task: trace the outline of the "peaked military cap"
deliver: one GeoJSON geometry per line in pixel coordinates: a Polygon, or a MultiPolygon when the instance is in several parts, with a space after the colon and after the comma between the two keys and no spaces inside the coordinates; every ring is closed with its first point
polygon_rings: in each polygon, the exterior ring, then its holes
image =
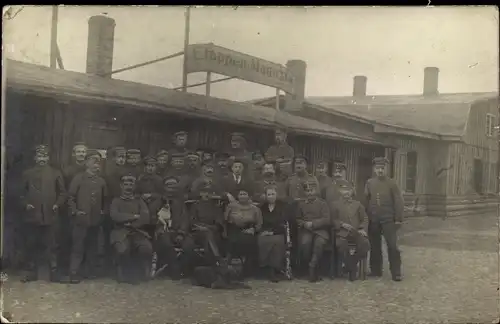
{"type": "Polygon", "coordinates": [[[163,183],[165,184],[173,182],[177,183],[176,184],[180,182],[179,178],[174,176],[168,176],[164,178],[163,183]]]}
{"type": "Polygon", "coordinates": [[[353,187],[351,183],[349,181],[341,179],[342,180],[338,180],[335,182],[338,187],[342,189],[353,189],[353,187]]]}
{"type": "Polygon", "coordinates": [[[88,150],[87,153],[86,158],[87,160],[94,159],[98,159],[98,160],[102,159],[102,156],[99,151],[95,150],[88,150]]]}
{"type": "Polygon", "coordinates": [[[152,156],[153,155],[150,155],[146,156],[143,160],[144,164],[156,164],[157,162],[157,161],[156,157],[152,156]]]}
{"type": "Polygon", "coordinates": [[[244,138],[245,136],[245,134],[241,132],[232,132],[231,135],[231,137],[239,137],[244,138]]]}
{"type": "Polygon", "coordinates": [[[114,146],[116,147],[112,148],[110,156],[111,155],[117,156],[121,154],[126,154],[126,148],[122,146],[114,146]]]}
{"type": "Polygon", "coordinates": [[[49,149],[48,145],[44,144],[40,144],[40,145],[35,146],[35,152],[41,154],[49,154],[49,149]]]}
{"type": "Polygon", "coordinates": [[[189,152],[185,155],[189,158],[191,158],[191,157],[199,159],[200,158],[198,154],[195,152],[189,151],[191,152],[189,152]]]}
{"type": "Polygon", "coordinates": [[[316,164],[316,166],[328,166],[329,161],[325,160],[318,160],[316,164]]]}
{"type": "Polygon", "coordinates": [[[186,154],[178,152],[176,152],[171,154],[171,158],[172,160],[175,159],[184,159],[186,156],[186,154]]]}
{"type": "Polygon", "coordinates": [[[346,168],[346,166],[344,162],[340,161],[335,161],[334,164],[334,168],[340,170],[345,170],[346,168]]]}
{"type": "Polygon", "coordinates": [[[123,182],[128,180],[131,181],[136,181],[137,179],[137,177],[135,175],[131,174],[125,174],[121,176],[120,179],[123,182]]]}
{"type": "Polygon", "coordinates": [[[307,163],[308,161],[308,160],[305,156],[301,155],[296,155],[294,159],[294,162],[301,161],[303,161],[307,163]]]}
{"type": "Polygon", "coordinates": [[[258,150],[253,152],[252,153],[252,158],[254,159],[258,156],[264,157],[264,155],[262,151],[258,150]]]}
{"type": "Polygon", "coordinates": [[[387,165],[389,163],[388,159],[387,159],[384,157],[375,157],[373,160],[373,164],[376,165],[387,165]]]}
{"type": "Polygon", "coordinates": [[[83,147],[87,148],[87,145],[83,142],[75,142],[73,146],[73,148],[79,147],[83,146],[83,147]]]}
{"type": "Polygon", "coordinates": [[[177,132],[176,132],[173,134],[174,138],[180,136],[187,136],[188,134],[188,132],[184,131],[179,131],[177,132]]]}
{"type": "Polygon", "coordinates": [[[142,152],[138,149],[128,149],[127,152],[127,154],[132,155],[140,155],[141,153],[142,152]]]}
{"type": "Polygon", "coordinates": [[[164,156],[169,154],[167,150],[162,149],[157,153],[156,157],[164,156]]]}

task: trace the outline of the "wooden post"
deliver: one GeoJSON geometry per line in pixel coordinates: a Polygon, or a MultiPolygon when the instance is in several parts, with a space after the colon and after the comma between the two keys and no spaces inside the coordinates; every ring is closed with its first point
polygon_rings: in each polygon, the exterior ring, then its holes
{"type": "Polygon", "coordinates": [[[280,89],[278,88],[276,88],[276,99],[275,108],[276,110],[280,110],[280,89]]]}
{"type": "Polygon", "coordinates": [[[206,77],[206,96],[210,96],[211,86],[211,72],[207,72],[206,77]]]}
{"type": "Polygon", "coordinates": [[[189,43],[190,23],[190,7],[188,6],[185,13],[185,28],[184,49],[184,54],[183,75],[183,79],[182,88],[184,92],[187,92],[187,67],[186,69],[187,61],[187,52],[189,43]]]}
{"type": "Polygon", "coordinates": [[[58,11],[58,7],[53,5],[52,9],[52,13],[51,34],[51,38],[50,43],[51,41],[50,54],[50,67],[52,68],[56,68],[57,58],[58,54],[57,41],[57,31],[58,11]]]}

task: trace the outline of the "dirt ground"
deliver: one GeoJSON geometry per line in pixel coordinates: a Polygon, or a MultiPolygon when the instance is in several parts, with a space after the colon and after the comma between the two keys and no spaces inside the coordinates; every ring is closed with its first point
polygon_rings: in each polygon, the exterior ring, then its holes
{"type": "Polygon", "coordinates": [[[170,323],[336,323],[344,322],[355,323],[438,323],[493,323],[499,320],[499,236],[497,215],[480,216],[448,219],[422,218],[409,219],[400,233],[404,280],[398,283],[390,280],[390,274],[386,270],[382,279],[371,279],[352,283],[342,279],[326,280],[313,284],[300,280],[272,284],[262,280],[249,280],[250,290],[219,291],[190,286],[186,283],[160,279],[137,286],[116,283],[108,278],[75,285],[53,284],[42,282],[23,284],[15,277],[10,277],[3,285],[4,309],[14,314],[15,320],[24,322],[151,323],[155,322],[170,323]]]}

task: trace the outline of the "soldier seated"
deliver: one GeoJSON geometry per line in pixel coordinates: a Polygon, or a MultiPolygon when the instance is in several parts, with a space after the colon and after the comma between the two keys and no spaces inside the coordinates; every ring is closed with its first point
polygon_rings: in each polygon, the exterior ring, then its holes
{"type": "Polygon", "coordinates": [[[110,210],[110,214],[115,226],[111,233],[110,240],[117,254],[118,260],[118,280],[132,283],[136,283],[137,279],[147,280],[149,277],[149,268],[151,261],[153,251],[151,237],[142,227],[150,222],[148,208],[142,199],[134,195],[136,183],[136,177],[132,175],[126,175],[121,178],[122,195],[118,198],[113,199],[110,210]],[[126,277],[123,271],[130,270],[130,257],[135,253],[139,258],[142,272],[139,277],[126,277]]]}
{"type": "MultiPolygon", "coordinates": [[[[199,200],[191,207],[191,229],[190,233],[196,247],[200,247],[204,249],[206,257],[208,256],[212,264],[220,260],[221,254],[217,243],[220,239],[220,231],[223,226],[223,213],[216,199],[213,199],[214,193],[213,187],[209,184],[208,184],[199,189],[199,200]]],[[[196,256],[192,255],[191,258],[194,262],[196,256]]],[[[194,249],[190,249],[192,252],[194,249]]]]}
{"type": "Polygon", "coordinates": [[[306,197],[305,201],[300,201],[298,207],[297,221],[298,231],[299,256],[300,260],[309,263],[309,281],[314,282],[319,280],[317,272],[318,263],[322,256],[324,247],[329,239],[329,233],[328,228],[330,224],[330,219],[329,210],[326,202],[317,196],[317,187],[315,182],[311,183],[305,183],[303,186],[306,197]]]}
{"type": "Polygon", "coordinates": [[[158,219],[164,226],[157,229],[155,249],[158,254],[159,264],[168,263],[170,276],[173,280],[179,280],[182,276],[182,272],[188,270],[190,250],[193,249],[194,244],[189,236],[189,218],[182,194],[179,189],[180,180],[176,177],[167,177],[164,181],[164,195],[161,200],[161,207],[158,213],[158,219]],[[176,248],[181,248],[184,252],[178,259],[176,248]]]}
{"type": "Polygon", "coordinates": [[[330,210],[333,224],[336,232],[336,245],[339,252],[343,258],[351,281],[357,279],[357,265],[360,259],[366,258],[370,246],[366,231],[367,223],[367,216],[363,205],[358,201],[352,199],[353,190],[351,184],[345,180],[338,180],[337,184],[343,199],[332,202],[330,210]],[[350,254],[350,245],[355,245],[355,250],[353,255],[350,254]]]}

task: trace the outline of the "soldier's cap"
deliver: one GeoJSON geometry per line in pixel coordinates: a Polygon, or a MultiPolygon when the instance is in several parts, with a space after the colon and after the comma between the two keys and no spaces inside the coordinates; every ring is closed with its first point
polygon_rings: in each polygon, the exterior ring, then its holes
{"type": "Polygon", "coordinates": [[[198,148],[196,148],[195,152],[204,152],[208,149],[200,147],[198,148]]]}
{"type": "Polygon", "coordinates": [[[150,155],[146,156],[143,160],[143,161],[145,165],[150,164],[156,164],[157,162],[157,161],[156,157],[152,156],[153,155],[150,155]]]}
{"type": "Polygon", "coordinates": [[[128,180],[129,181],[136,181],[137,179],[137,177],[135,175],[131,174],[125,174],[121,176],[120,179],[123,182],[128,180]]]}
{"type": "Polygon", "coordinates": [[[126,149],[124,146],[115,146],[112,150],[112,152],[116,154],[119,153],[126,153],[127,150],[126,149]]]}
{"type": "Polygon", "coordinates": [[[86,160],[95,159],[99,160],[103,158],[102,157],[99,151],[95,150],[89,150],[87,151],[86,160]]]}
{"type": "Polygon", "coordinates": [[[230,158],[230,154],[226,152],[222,152],[214,154],[216,155],[216,159],[219,160],[226,160],[230,158]]]}
{"type": "Polygon", "coordinates": [[[213,149],[209,148],[203,148],[198,150],[203,151],[204,154],[210,154],[214,155],[215,151],[213,149]]]}
{"type": "Polygon", "coordinates": [[[195,152],[189,151],[191,152],[189,152],[185,155],[189,158],[194,158],[198,159],[200,158],[198,154],[195,152]]]}
{"type": "Polygon", "coordinates": [[[180,136],[187,136],[188,134],[188,132],[184,131],[179,131],[177,132],[176,132],[173,134],[174,138],[180,136]]]}
{"type": "Polygon", "coordinates": [[[245,141],[245,134],[241,132],[234,132],[232,133],[231,134],[231,139],[234,140],[245,141]]]}
{"type": "Polygon", "coordinates": [[[168,156],[168,154],[169,154],[167,150],[161,149],[162,150],[158,151],[157,155],[156,156],[158,157],[167,155],[166,156],[168,156]]]}
{"type": "Polygon", "coordinates": [[[75,142],[73,146],[73,150],[74,149],[78,147],[82,147],[82,146],[86,148],[87,148],[87,145],[83,142],[75,142]]]}
{"type": "Polygon", "coordinates": [[[168,176],[164,178],[163,183],[166,184],[173,183],[175,182],[176,184],[180,182],[179,178],[174,176],[168,176]]]}
{"type": "Polygon", "coordinates": [[[128,149],[127,152],[127,154],[132,155],[140,155],[141,153],[142,152],[138,149],[128,149]]]}
{"type": "Polygon", "coordinates": [[[305,156],[301,155],[298,155],[294,157],[294,162],[296,163],[298,161],[304,161],[306,164],[308,161],[308,160],[305,156]]]}
{"type": "Polygon", "coordinates": [[[280,164],[285,164],[290,163],[293,161],[289,158],[287,158],[283,156],[282,157],[278,157],[276,160],[277,163],[280,164]]]}
{"type": "Polygon", "coordinates": [[[253,152],[252,153],[252,157],[255,161],[256,157],[264,157],[264,155],[262,151],[258,150],[257,150],[253,152]]]}
{"type": "Polygon", "coordinates": [[[376,165],[384,165],[384,166],[388,164],[389,163],[388,159],[387,159],[384,157],[375,157],[373,160],[373,164],[376,165]]]}
{"type": "Polygon", "coordinates": [[[213,162],[208,160],[204,162],[203,161],[202,167],[210,167],[214,168],[215,166],[213,162]]]}
{"type": "Polygon", "coordinates": [[[336,184],[340,189],[351,190],[353,189],[352,185],[349,181],[345,180],[341,179],[343,180],[338,180],[337,179],[336,184]]]}
{"type": "Polygon", "coordinates": [[[44,144],[40,144],[40,145],[35,146],[35,153],[44,154],[49,154],[49,149],[48,145],[44,144]]]}
{"type": "Polygon", "coordinates": [[[319,160],[318,162],[317,160],[316,166],[328,166],[329,161],[325,160],[319,160]]]}
{"type": "Polygon", "coordinates": [[[186,156],[186,155],[187,154],[183,153],[175,152],[177,153],[172,153],[170,157],[171,157],[171,160],[177,159],[181,159],[184,160],[186,156]]]}
{"type": "Polygon", "coordinates": [[[334,162],[334,168],[337,170],[345,170],[346,168],[346,167],[345,163],[338,161],[336,162],[334,162]]]}

